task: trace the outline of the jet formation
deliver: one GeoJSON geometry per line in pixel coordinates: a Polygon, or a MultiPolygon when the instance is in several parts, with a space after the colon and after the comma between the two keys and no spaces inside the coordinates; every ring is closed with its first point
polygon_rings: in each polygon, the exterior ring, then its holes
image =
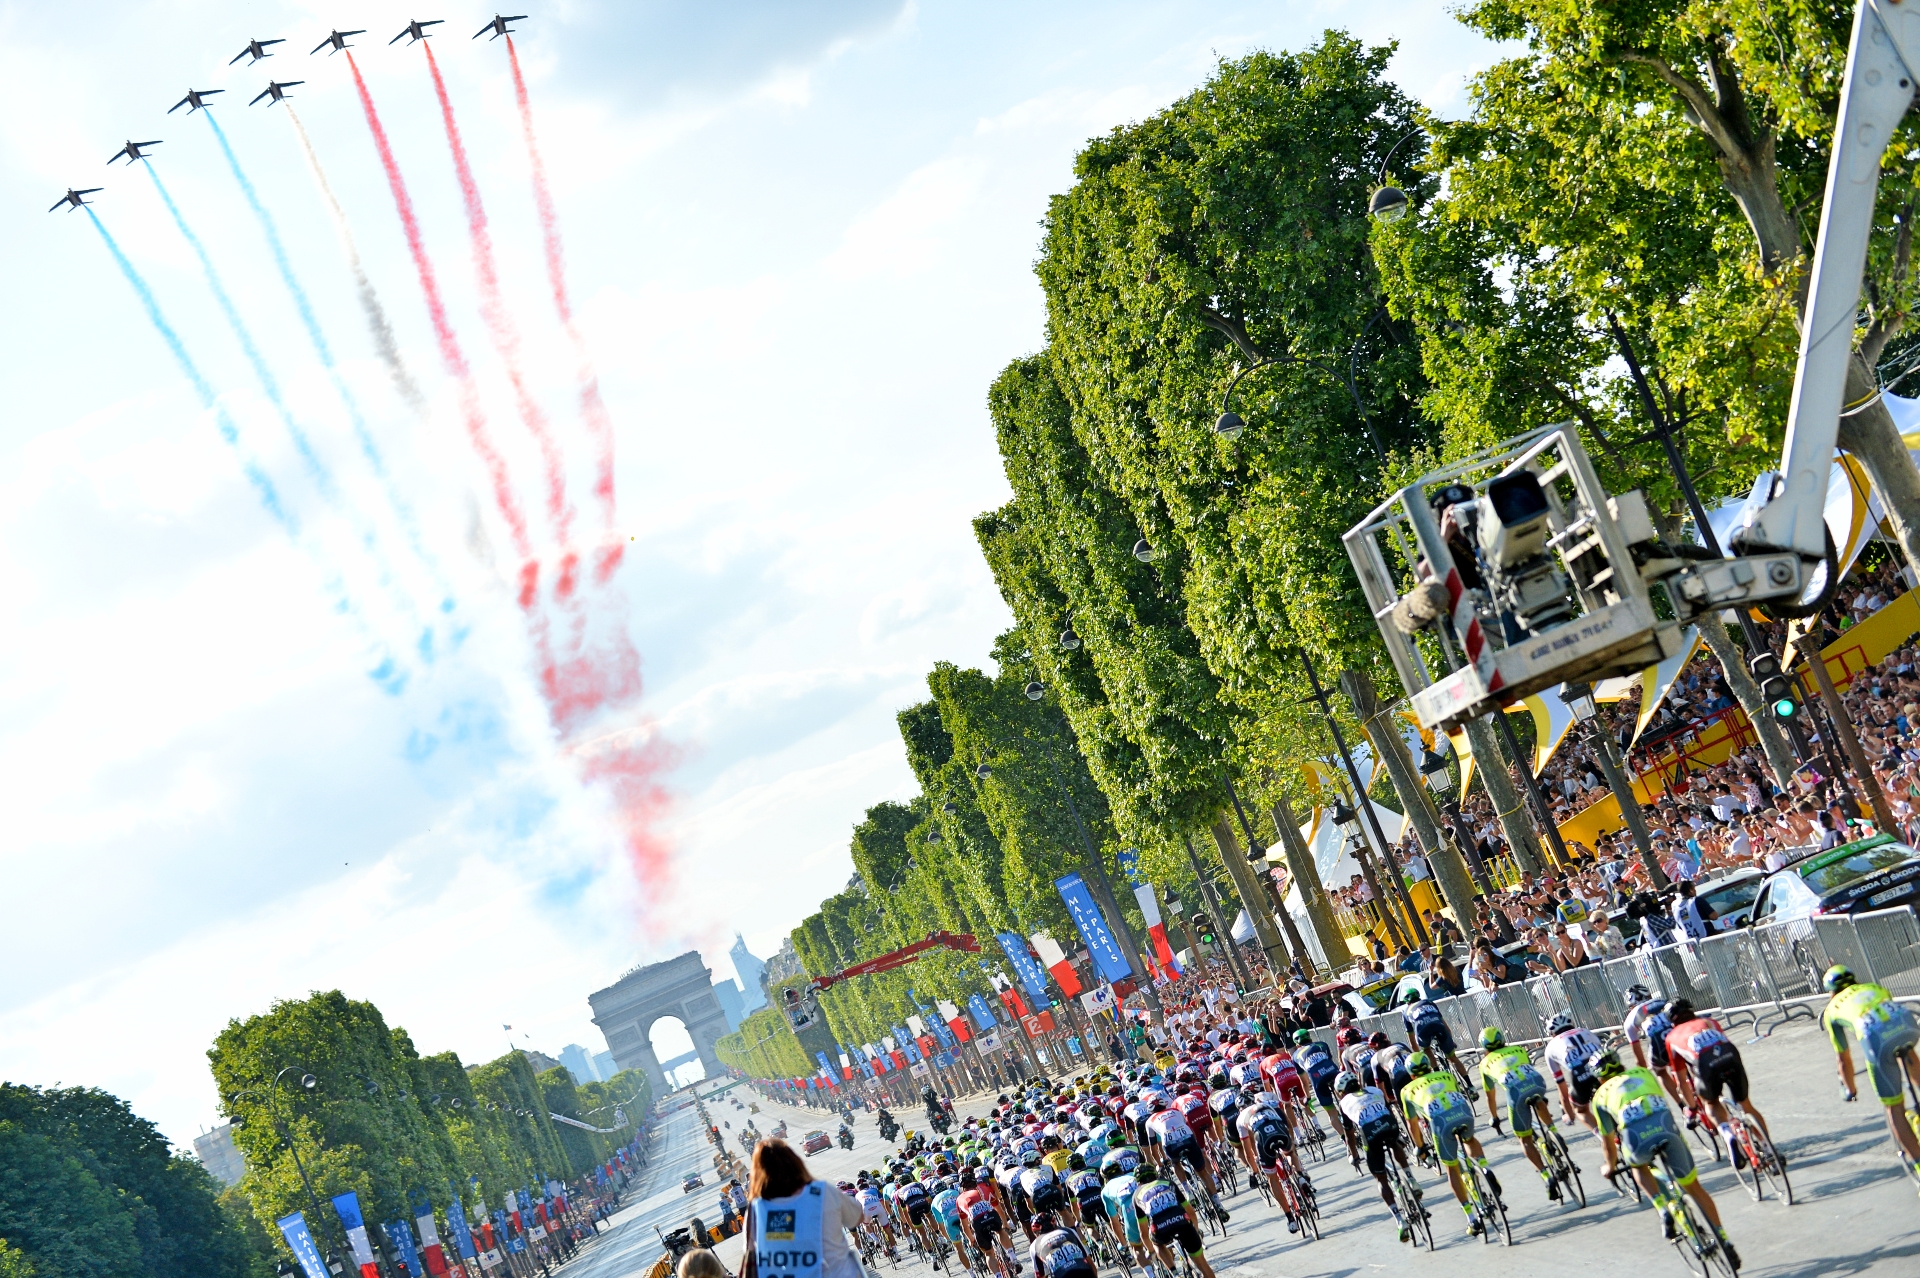
{"type": "MultiPolygon", "coordinates": [[[[284,38],[262,39],[251,39],[229,62],[229,67],[248,57],[250,67],[273,54],[269,47],[286,42],[284,38]]],[[[443,20],[409,20],[401,32],[389,41],[390,46],[405,38],[411,46],[433,35],[427,28],[442,24],[443,20]]],[[[186,106],[189,113],[211,107],[207,99],[225,90],[202,90],[189,88],[183,98],[167,110],[169,115],[186,106]]],[[[161,140],[136,141],[130,139],[107,161],[110,165],[125,157],[130,166],[135,160],[145,160],[147,150],[161,144],[161,140]]],[[[527,15],[496,15],[471,38],[487,35],[494,40],[512,33],[511,23],[525,20],[527,15]]],[[[332,53],[349,49],[348,37],[364,34],[364,30],[335,30],[311,50],[310,57],[325,49],[332,53]]],[[[248,104],[283,102],[288,96],[287,90],[305,81],[270,81],[265,89],[248,104]]],[[[104,188],[69,189],[48,211],[65,207],[70,211],[90,204],[83,197],[104,188]]]]}

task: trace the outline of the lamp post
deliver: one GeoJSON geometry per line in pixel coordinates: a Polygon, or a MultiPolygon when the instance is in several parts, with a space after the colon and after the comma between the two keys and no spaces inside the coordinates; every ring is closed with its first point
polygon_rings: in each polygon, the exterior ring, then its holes
{"type": "MultiPolygon", "coordinates": [[[[1041,740],[1054,780],[1067,808],[1078,836],[1099,902],[1109,915],[1112,927],[1122,947],[1123,953],[1138,980],[1143,999],[1157,1024],[1163,1015],[1159,999],[1125,920],[1118,908],[1103,864],[1097,854],[1054,753],[1053,740],[1057,733],[1053,716],[1044,705],[1045,685],[1036,680],[1031,680],[1022,688],[1026,698],[1037,705],[1047,731],[1041,740]]],[[[984,763],[976,770],[983,777],[989,774],[984,763]]]]}
{"type": "MultiPolygon", "coordinates": [[[[318,1203],[317,1196],[290,1132],[279,1111],[278,1101],[281,1084],[288,1074],[298,1073],[297,1086],[307,1093],[315,1092],[319,1083],[316,1077],[301,1066],[291,1065],[278,1071],[264,1093],[269,1118],[293,1159],[313,1212],[315,1228],[324,1228],[324,1218],[318,1203]]],[[[325,1260],[329,1271],[335,1274],[343,1274],[344,1268],[330,1243],[325,1260]]],[[[261,1097],[263,1093],[257,1089],[241,1089],[228,1097],[229,1109],[245,1096],[261,1097]]]]}
{"type": "Polygon", "coordinates": [[[1199,883],[1205,910],[1214,927],[1216,936],[1224,939],[1223,947],[1237,979],[1245,989],[1253,988],[1251,975],[1245,967],[1243,959],[1233,942],[1220,905],[1217,890],[1200,860],[1190,837],[1183,834],[1182,838],[1191,868],[1199,883]]]}
{"type": "Polygon", "coordinates": [[[1619,803],[1623,819],[1632,836],[1651,885],[1657,890],[1668,886],[1667,879],[1654,854],[1649,828],[1618,753],[1618,745],[1609,727],[1598,719],[1598,705],[1590,683],[1562,684],[1559,694],[1585,732],[1611,789],[1619,803]]]}
{"type": "Polygon", "coordinates": [[[1453,781],[1445,756],[1436,751],[1423,749],[1419,769],[1422,779],[1451,824],[1454,837],[1462,846],[1464,856],[1471,870],[1476,888],[1483,894],[1491,891],[1491,882],[1475,841],[1453,789],[1453,781]]]}
{"type": "MultiPolygon", "coordinates": [[[[1266,851],[1254,832],[1229,773],[1223,767],[1222,778],[1247,841],[1246,859],[1249,864],[1258,866],[1257,876],[1266,899],[1285,936],[1285,948],[1291,951],[1280,956],[1289,959],[1296,955],[1305,966],[1311,964],[1304,943],[1284,905],[1268,867],[1266,851]]],[[[1262,941],[1277,986],[1288,966],[1276,959],[1273,948],[1262,941]]]]}

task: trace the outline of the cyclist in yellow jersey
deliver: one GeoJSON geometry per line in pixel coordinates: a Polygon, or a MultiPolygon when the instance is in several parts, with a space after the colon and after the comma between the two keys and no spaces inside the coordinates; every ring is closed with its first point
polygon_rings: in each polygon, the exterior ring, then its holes
{"type": "Polygon", "coordinates": [[[1498,1132],[1500,1119],[1500,1098],[1504,1095],[1509,1103],[1513,1133],[1521,1139],[1526,1156],[1546,1184],[1550,1200],[1559,1201],[1560,1187],[1546,1167],[1538,1148],[1534,1128],[1536,1119],[1550,1128],[1553,1124],[1547,1103],[1545,1079],[1533,1065],[1526,1048],[1506,1046],[1503,1033],[1491,1025],[1482,1031],[1480,1040],[1485,1053],[1479,1071],[1493,1126],[1498,1132]]]}
{"type": "Polygon", "coordinates": [[[1826,971],[1822,984],[1831,997],[1821,1019],[1837,1055],[1837,1064],[1846,1101],[1854,1101],[1858,1095],[1848,1034],[1858,1041],[1877,1095],[1885,1107],[1889,1125],[1906,1158],[1920,1171],[1920,1141],[1908,1119],[1903,1100],[1903,1076],[1920,1085],[1920,1061],[1916,1060],[1915,1045],[1920,1042],[1920,1026],[1883,986],[1858,982],[1849,969],[1837,964],[1826,971]]]}
{"type": "Polygon", "coordinates": [[[1416,1053],[1406,1061],[1412,1080],[1402,1090],[1399,1098],[1415,1143],[1424,1143],[1423,1129],[1431,1129],[1434,1151],[1445,1169],[1451,1187],[1470,1223],[1470,1233],[1479,1234],[1484,1226],[1469,1204],[1465,1183],[1459,1168],[1458,1146],[1464,1144],[1496,1197],[1503,1196],[1499,1181],[1488,1165],[1483,1149],[1473,1133],[1474,1112],[1450,1071],[1435,1068],[1425,1053],[1416,1053]]]}
{"type": "Polygon", "coordinates": [[[1057,1136],[1048,1135],[1041,1138],[1042,1162],[1054,1171],[1057,1177],[1064,1178],[1072,1152],[1065,1149],[1057,1136]]]}
{"type": "Polygon", "coordinates": [[[1654,1159],[1663,1155],[1676,1184],[1697,1204],[1710,1223],[1733,1268],[1740,1268],[1739,1258],[1725,1234],[1715,1201],[1699,1182],[1689,1148],[1669,1108],[1663,1086],[1651,1069],[1623,1067],[1612,1050],[1595,1057],[1593,1066],[1600,1083],[1589,1105],[1606,1154],[1603,1175],[1612,1180],[1624,1160],[1662,1214],[1664,1232],[1670,1240],[1676,1236],[1671,1204],[1662,1195],[1659,1184],[1648,1169],[1654,1159]]]}

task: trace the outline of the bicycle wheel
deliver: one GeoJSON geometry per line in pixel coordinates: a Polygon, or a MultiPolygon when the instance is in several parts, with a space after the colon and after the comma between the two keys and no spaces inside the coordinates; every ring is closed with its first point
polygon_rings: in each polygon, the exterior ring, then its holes
{"type": "MultiPolygon", "coordinates": [[[[1500,1241],[1506,1246],[1511,1246],[1513,1242],[1510,1223],[1504,1201],[1497,1195],[1487,1191],[1484,1196],[1484,1201],[1488,1208],[1487,1223],[1487,1233],[1492,1234],[1496,1221],[1501,1235],[1500,1241]]],[[[1482,1171],[1483,1190],[1487,1188],[1484,1183],[1485,1173],[1482,1171]]]]}
{"type": "Polygon", "coordinates": [[[1784,1163],[1777,1150],[1768,1137],[1747,1119],[1743,1117],[1743,1122],[1748,1126],[1751,1146],[1758,1155],[1761,1173],[1770,1182],[1783,1205],[1793,1205],[1792,1189],[1784,1163]]]}
{"type": "Polygon", "coordinates": [[[1564,1140],[1557,1132],[1549,1131],[1548,1137],[1556,1172],[1562,1188],[1563,1202],[1577,1202],[1577,1208],[1584,1208],[1588,1203],[1578,1163],[1574,1161],[1564,1140]]]}
{"type": "Polygon", "coordinates": [[[1756,1202],[1762,1201],[1765,1184],[1758,1162],[1752,1139],[1759,1133],[1743,1126],[1735,1130],[1732,1140],[1738,1143],[1738,1154],[1733,1157],[1736,1173],[1743,1187],[1756,1202]]]}
{"type": "Polygon", "coordinates": [[[1614,1175],[1608,1179],[1616,1194],[1623,1198],[1629,1198],[1636,1203],[1643,1201],[1644,1193],[1637,1176],[1632,1168],[1622,1164],[1617,1169],[1614,1175]]]}
{"type": "Polygon", "coordinates": [[[1738,1278],[1711,1227],[1694,1207],[1691,1199],[1682,1191],[1676,1191],[1676,1235],[1674,1242],[1676,1252],[1690,1271],[1699,1278],[1738,1278]]]}
{"type": "Polygon", "coordinates": [[[1717,1127],[1709,1117],[1695,1113],[1688,1113],[1686,1120],[1686,1125],[1693,1140],[1704,1150],[1711,1154],[1716,1163],[1723,1159],[1723,1150],[1721,1138],[1717,1127]]]}
{"type": "Polygon", "coordinates": [[[1307,1237],[1310,1230],[1310,1240],[1318,1240],[1321,1236],[1320,1217],[1315,1190],[1309,1185],[1299,1187],[1298,1196],[1301,1206],[1301,1216],[1303,1237],[1307,1237]]]}

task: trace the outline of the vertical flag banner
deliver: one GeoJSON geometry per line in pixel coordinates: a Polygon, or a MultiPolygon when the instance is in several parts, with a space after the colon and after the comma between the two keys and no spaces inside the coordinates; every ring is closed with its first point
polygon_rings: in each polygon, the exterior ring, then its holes
{"type": "Polygon", "coordinates": [[[306,1278],[330,1278],[302,1213],[297,1211],[275,1221],[287,1245],[296,1258],[306,1278]]]}
{"type": "Polygon", "coordinates": [[[1017,978],[1038,1006],[1044,1006],[1049,1000],[1044,975],[1033,959],[1025,940],[1011,932],[997,933],[997,938],[1017,978]]]}
{"type": "Polygon", "coordinates": [[[361,1209],[355,1191],[346,1191],[331,1200],[345,1230],[352,1255],[364,1278],[381,1278],[373,1253],[361,1209]]]}
{"type": "MultiPolygon", "coordinates": [[[[456,1187],[456,1191],[449,1204],[447,1211],[448,1224],[458,1253],[464,1260],[473,1260],[476,1255],[471,1233],[466,1220],[464,1206],[456,1187]]],[[[597,1178],[604,1182],[605,1177],[603,1173],[597,1178]]]]}
{"type": "Polygon", "coordinates": [[[926,1028],[925,1021],[919,1016],[910,1014],[907,1018],[907,1023],[916,1039],[926,1035],[926,1028]]]}
{"type": "Polygon", "coordinates": [[[1073,967],[1067,960],[1061,947],[1047,932],[1034,933],[1031,939],[1035,950],[1065,997],[1070,998],[1080,993],[1083,988],[1073,967]]]}
{"type": "Polygon", "coordinates": [[[985,999],[977,993],[970,997],[968,1005],[978,1027],[983,1033],[994,1029],[998,1023],[985,999]]]}
{"type": "Polygon", "coordinates": [[[1145,883],[1134,887],[1135,895],[1147,924],[1154,952],[1161,966],[1170,976],[1179,974],[1180,970],[1171,950],[1164,921],[1160,913],[1158,900],[1152,883],[1145,883]]]}
{"type": "Polygon", "coordinates": [[[390,1245],[396,1253],[401,1263],[413,1278],[422,1278],[423,1269],[410,1225],[403,1219],[390,1222],[383,1226],[390,1245]]]}
{"type": "Polygon", "coordinates": [[[1070,873],[1055,880],[1055,885],[1068,909],[1100,975],[1107,981],[1114,981],[1135,974],[1079,873],[1070,873]]]}
{"type": "Polygon", "coordinates": [[[415,1226],[419,1234],[421,1258],[427,1273],[437,1278],[449,1272],[444,1253],[438,1234],[434,1211],[430,1200],[424,1191],[415,1189],[410,1196],[415,1226]]]}
{"type": "Polygon", "coordinates": [[[1115,856],[1118,864],[1129,884],[1137,887],[1145,881],[1141,874],[1138,850],[1131,848],[1121,848],[1115,856]]]}

